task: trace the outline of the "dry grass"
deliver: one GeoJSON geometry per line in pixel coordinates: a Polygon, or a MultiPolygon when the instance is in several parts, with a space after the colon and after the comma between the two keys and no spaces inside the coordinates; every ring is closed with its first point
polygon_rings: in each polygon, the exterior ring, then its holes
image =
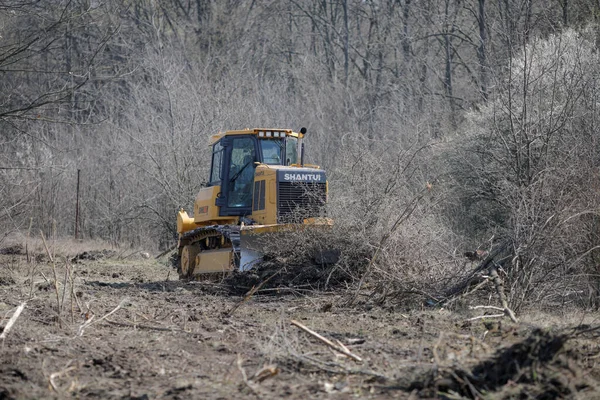
{"type": "MultiPolygon", "coordinates": [[[[96,252],[104,250],[110,250],[115,251],[120,258],[126,258],[139,253],[149,251],[142,248],[136,248],[129,246],[115,246],[109,242],[99,239],[92,240],[86,239],[78,239],[61,237],[57,238],[53,237],[47,237],[46,241],[51,254],[64,258],[71,258],[84,252],[96,252]]],[[[28,236],[25,232],[8,236],[1,244],[2,249],[17,246],[22,249],[24,255],[26,248],[31,255],[46,254],[46,250],[40,233],[28,236]]]]}

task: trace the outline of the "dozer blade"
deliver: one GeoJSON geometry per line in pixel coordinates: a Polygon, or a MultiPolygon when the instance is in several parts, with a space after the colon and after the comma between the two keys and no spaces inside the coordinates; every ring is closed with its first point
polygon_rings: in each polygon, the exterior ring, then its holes
{"type": "MultiPolygon", "coordinates": [[[[308,229],[323,228],[328,228],[332,226],[332,220],[328,218],[313,218],[305,220],[303,224],[254,225],[242,226],[240,229],[240,243],[239,247],[240,251],[239,256],[240,261],[239,266],[239,271],[247,271],[251,269],[262,260],[268,249],[272,250],[278,246],[273,246],[273,241],[289,245],[294,242],[293,238],[286,238],[286,236],[297,234],[308,229]]],[[[332,263],[337,262],[337,257],[330,254],[319,254],[314,257],[316,261],[319,258],[331,262],[334,257],[335,259],[332,263]]]]}
{"type": "Polygon", "coordinates": [[[264,253],[264,236],[256,233],[250,234],[242,234],[240,240],[240,258],[239,271],[247,271],[249,270],[263,259],[264,253]]]}

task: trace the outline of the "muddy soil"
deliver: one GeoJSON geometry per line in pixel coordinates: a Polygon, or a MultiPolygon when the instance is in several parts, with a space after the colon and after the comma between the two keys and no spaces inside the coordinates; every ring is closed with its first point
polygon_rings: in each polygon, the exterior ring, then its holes
{"type": "Polygon", "coordinates": [[[277,294],[260,292],[241,304],[244,296],[232,295],[226,282],[180,282],[166,261],[145,260],[81,259],[72,264],[69,257],[58,257],[56,262],[28,262],[22,254],[0,255],[0,331],[7,337],[0,342],[0,399],[47,398],[149,399],[312,398],[491,398],[600,398],[597,382],[600,377],[600,341],[594,328],[600,321],[598,313],[567,309],[521,315],[519,324],[491,318],[467,321],[482,311],[386,308],[370,305],[367,298],[354,308],[344,308],[348,293],[342,291],[322,292],[288,287],[277,294]],[[325,344],[290,323],[295,320],[360,357],[361,363],[328,348],[325,344]],[[24,310],[11,328],[5,331],[18,306],[24,304],[24,310]]]}

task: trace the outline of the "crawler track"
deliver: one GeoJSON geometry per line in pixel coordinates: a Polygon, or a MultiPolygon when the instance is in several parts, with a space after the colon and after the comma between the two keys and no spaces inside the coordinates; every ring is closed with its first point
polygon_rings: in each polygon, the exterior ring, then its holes
{"type": "Polygon", "coordinates": [[[174,266],[182,279],[190,278],[182,272],[181,257],[183,247],[189,245],[200,244],[201,251],[207,251],[230,247],[234,254],[233,260],[235,264],[234,267],[239,267],[240,255],[240,230],[239,226],[223,225],[213,225],[211,226],[203,227],[187,232],[181,236],[179,240],[177,257],[174,261],[174,266]],[[206,241],[211,238],[215,238],[218,240],[206,241]]]}

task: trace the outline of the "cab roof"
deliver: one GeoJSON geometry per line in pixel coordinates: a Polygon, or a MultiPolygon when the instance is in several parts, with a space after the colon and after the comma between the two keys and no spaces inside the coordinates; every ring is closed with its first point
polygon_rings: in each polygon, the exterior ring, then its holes
{"type": "Polygon", "coordinates": [[[212,135],[209,141],[209,145],[212,145],[221,139],[225,136],[244,135],[254,135],[258,136],[261,131],[265,134],[269,132],[272,134],[274,132],[285,133],[285,136],[289,136],[302,139],[304,136],[303,134],[298,132],[294,132],[290,129],[276,128],[261,128],[247,129],[249,128],[242,130],[231,130],[212,135]]]}

